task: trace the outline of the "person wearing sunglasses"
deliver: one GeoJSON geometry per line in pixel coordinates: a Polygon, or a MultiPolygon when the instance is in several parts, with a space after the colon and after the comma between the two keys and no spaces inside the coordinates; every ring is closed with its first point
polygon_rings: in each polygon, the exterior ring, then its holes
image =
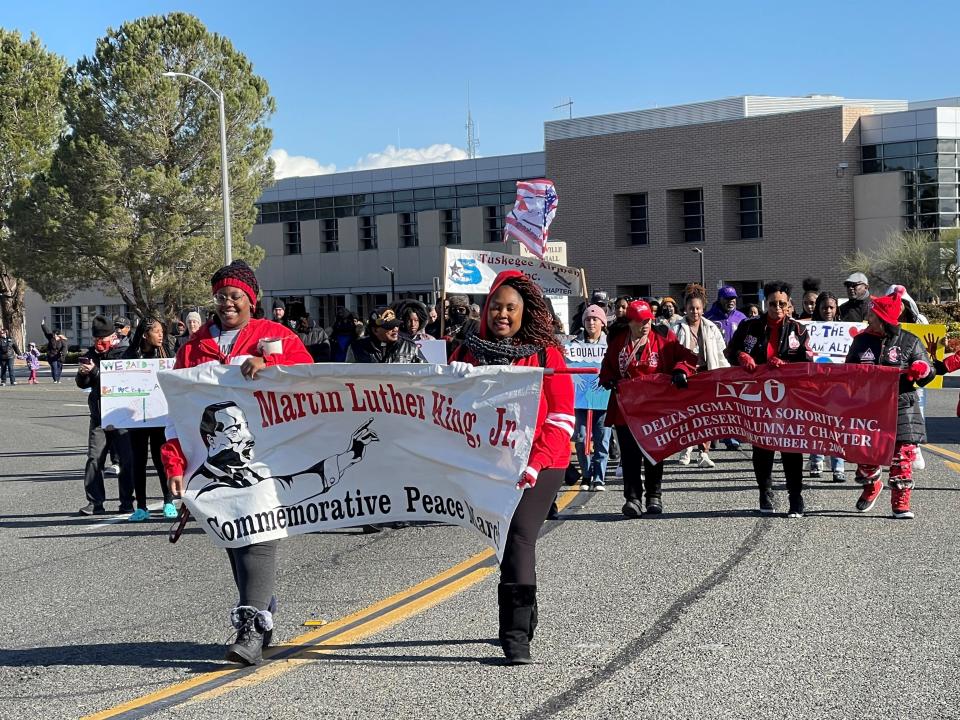
{"type": "MultiPolygon", "coordinates": [[[[768,364],[777,369],[790,362],[812,362],[813,356],[806,326],[789,316],[792,305],[790,297],[791,284],[779,281],[765,283],[764,290],[768,308],[764,315],[741,321],[726,350],[732,365],[738,365],[753,373],[759,365],[768,364]]],[[[803,455],[799,453],[781,452],[781,460],[786,480],[789,499],[788,518],[802,518],[805,509],[802,495],[803,467],[803,455]]],[[[752,452],[753,467],[760,494],[759,507],[760,514],[772,514],[774,510],[774,496],[772,488],[772,473],[775,451],[754,446],[752,452]]]]}
{"type": "Polygon", "coordinates": [[[868,279],[865,274],[857,272],[850,275],[844,282],[847,297],[847,301],[839,307],[839,322],[865,322],[870,309],[871,299],[868,279]]]}

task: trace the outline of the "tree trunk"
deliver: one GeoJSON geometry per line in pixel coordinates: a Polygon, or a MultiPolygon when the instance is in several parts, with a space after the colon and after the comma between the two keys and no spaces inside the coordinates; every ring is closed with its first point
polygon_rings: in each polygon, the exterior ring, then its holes
{"type": "Polygon", "coordinates": [[[24,300],[26,285],[24,281],[4,272],[0,277],[0,324],[7,329],[21,350],[26,351],[26,339],[24,335],[24,300]]]}

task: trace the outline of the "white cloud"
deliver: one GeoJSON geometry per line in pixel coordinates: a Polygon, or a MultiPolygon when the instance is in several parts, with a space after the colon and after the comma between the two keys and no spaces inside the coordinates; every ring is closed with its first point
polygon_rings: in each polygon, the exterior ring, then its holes
{"type": "Polygon", "coordinates": [[[269,156],[275,163],[275,179],[277,180],[289,177],[304,177],[328,174],[336,172],[335,164],[321,165],[316,159],[305,156],[289,155],[285,149],[277,149],[269,152],[269,156]]]}
{"type": "Polygon", "coordinates": [[[349,170],[362,170],[392,167],[466,159],[467,155],[466,151],[450,144],[443,143],[421,148],[399,148],[390,144],[382,152],[370,153],[359,159],[349,170]]]}
{"type": "MultiPolygon", "coordinates": [[[[380,152],[368,153],[345,170],[364,170],[467,159],[466,151],[450,144],[443,143],[421,148],[402,148],[390,145],[380,152]]],[[[335,164],[323,164],[316,159],[305,156],[289,155],[286,150],[279,148],[269,153],[275,164],[275,180],[291,177],[303,177],[335,173],[338,169],[335,164]]]]}

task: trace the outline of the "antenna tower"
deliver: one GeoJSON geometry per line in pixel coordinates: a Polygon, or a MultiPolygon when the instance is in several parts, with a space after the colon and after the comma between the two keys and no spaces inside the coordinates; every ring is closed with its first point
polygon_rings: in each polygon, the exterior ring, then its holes
{"type": "Polygon", "coordinates": [[[477,136],[476,127],[472,118],[470,103],[470,91],[468,82],[467,87],[467,119],[465,127],[467,135],[466,140],[466,149],[469,160],[477,157],[479,143],[479,139],[477,136]]]}

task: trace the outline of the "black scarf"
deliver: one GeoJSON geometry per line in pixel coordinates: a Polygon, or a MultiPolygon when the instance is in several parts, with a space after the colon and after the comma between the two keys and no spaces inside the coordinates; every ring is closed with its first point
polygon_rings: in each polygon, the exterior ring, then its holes
{"type": "Polygon", "coordinates": [[[464,343],[477,360],[480,365],[510,365],[515,361],[527,357],[538,352],[538,347],[528,344],[515,344],[511,338],[506,338],[502,340],[488,341],[480,337],[478,333],[469,334],[464,343]]]}

